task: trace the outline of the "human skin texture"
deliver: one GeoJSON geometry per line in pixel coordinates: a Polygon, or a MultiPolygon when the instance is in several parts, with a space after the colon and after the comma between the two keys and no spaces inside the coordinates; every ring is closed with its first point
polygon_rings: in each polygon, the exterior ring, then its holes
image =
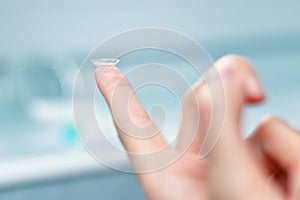
{"type": "MultiPolygon", "coordinates": [[[[179,130],[178,143],[171,151],[178,152],[184,145],[185,139],[195,126],[195,116],[201,115],[194,141],[179,159],[164,168],[152,172],[137,174],[148,199],[157,200],[180,200],[184,199],[211,200],[242,200],[259,200],[263,199],[270,200],[300,200],[300,135],[285,122],[277,117],[267,116],[263,119],[249,139],[243,140],[241,131],[242,111],[246,105],[260,103],[265,97],[264,91],[250,63],[245,58],[234,55],[228,55],[218,60],[214,65],[221,76],[225,92],[225,104],[226,110],[223,127],[218,141],[210,153],[204,158],[200,159],[199,151],[211,119],[212,107],[209,92],[205,84],[214,80],[213,76],[206,76],[205,82],[201,77],[186,94],[182,104],[182,118],[179,130]],[[192,99],[196,96],[196,101],[192,99]]],[[[151,119],[136,96],[128,80],[115,66],[98,67],[95,74],[98,87],[105,98],[113,116],[119,136],[126,149],[131,152],[142,153],[150,152],[168,145],[163,136],[158,134],[148,139],[142,139],[131,137],[118,126],[130,119],[143,128],[152,123],[151,119]],[[118,104],[112,104],[115,89],[124,93],[115,100],[121,106],[128,106],[129,115],[125,115],[118,107],[118,104]]],[[[137,165],[133,160],[133,166],[137,165]]],[[[213,111],[218,113],[218,109],[213,111]]]]}

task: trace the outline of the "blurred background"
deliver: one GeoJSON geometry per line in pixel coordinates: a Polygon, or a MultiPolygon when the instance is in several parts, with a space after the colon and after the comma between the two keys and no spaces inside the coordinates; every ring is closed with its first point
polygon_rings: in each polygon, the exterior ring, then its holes
{"type": "Polygon", "coordinates": [[[120,173],[99,164],[86,153],[79,141],[72,114],[72,90],[77,71],[87,54],[98,44],[111,36],[130,29],[150,26],[174,29],[191,37],[204,46],[214,60],[228,53],[242,54],[250,59],[261,78],[267,92],[267,98],[263,105],[249,107],[245,113],[244,131],[246,137],[265,114],[272,113],[285,119],[296,128],[300,129],[300,81],[300,21],[300,2],[295,0],[249,1],[231,0],[226,2],[202,0],[143,1],[133,0],[123,1],[81,0],[29,0],[25,1],[9,0],[0,0],[0,139],[0,199],[10,200],[29,199],[70,199],[74,200],[87,199],[145,199],[142,189],[134,175],[120,173]]]}

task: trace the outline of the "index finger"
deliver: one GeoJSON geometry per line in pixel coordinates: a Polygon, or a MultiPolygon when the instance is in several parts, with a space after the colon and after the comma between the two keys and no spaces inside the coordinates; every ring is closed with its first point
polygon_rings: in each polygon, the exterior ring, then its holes
{"type": "Polygon", "coordinates": [[[123,74],[117,69],[115,65],[111,65],[107,66],[97,66],[95,73],[96,82],[99,89],[103,95],[111,111],[115,125],[117,129],[120,138],[125,147],[129,152],[136,153],[150,153],[167,146],[167,143],[155,125],[139,100],[129,82],[123,74]]]}

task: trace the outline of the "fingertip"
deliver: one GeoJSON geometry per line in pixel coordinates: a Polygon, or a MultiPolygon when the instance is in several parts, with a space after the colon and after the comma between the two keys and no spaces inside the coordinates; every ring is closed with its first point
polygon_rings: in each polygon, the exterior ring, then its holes
{"type": "Polygon", "coordinates": [[[117,86],[122,86],[130,84],[128,82],[124,76],[116,67],[117,66],[110,65],[112,66],[102,67],[97,67],[97,69],[95,71],[95,75],[96,83],[100,91],[108,102],[110,102],[111,99],[117,86]]]}
{"type": "Polygon", "coordinates": [[[257,103],[262,101],[265,97],[265,93],[261,83],[260,82],[256,74],[252,71],[248,71],[245,75],[244,80],[245,78],[245,87],[247,98],[248,103],[257,103]]]}
{"type": "Polygon", "coordinates": [[[241,80],[246,82],[245,86],[246,88],[245,89],[249,96],[257,99],[261,99],[264,95],[264,90],[254,70],[250,61],[246,58],[242,56],[232,54],[221,57],[216,63],[216,65],[218,69],[223,77],[224,78],[233,78],[235,74],[239,76],[241,80]],[[227,76],[230,75],[232,76],[227,76]]]}

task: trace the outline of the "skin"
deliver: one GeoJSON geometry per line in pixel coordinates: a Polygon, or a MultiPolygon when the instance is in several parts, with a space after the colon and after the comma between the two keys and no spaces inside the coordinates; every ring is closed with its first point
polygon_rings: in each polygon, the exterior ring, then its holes
{"type": "MultiPolygon", "coordinates": [[[[243,108],[248,104],[260,103],[264,98],[264,91],[251,65],[245,58],[233,55],[229,55],[218,60],[214,65],[221,76],[226,96],[224,105],[226,109],[224,124],[220,137],[210,154],[203,159],[199,159],[199,151],[210,122],[212,109],[209,93],[205,85],[213,82],[215,74],[208,72],[204,77],[206,82],[201,79],[187,92],[182,104],[182,122],[179,129],[179,138],[177,146],[169,150],[177,153],[185,144],[186,138],[190,137],[190,132],[197,129],[195,140],[179,160],[164,168],[150,173],[137,174],[140,180],[148,199],[159,199],[168,200],[187,199],[215,200],[222,199],[237,200],[244,199],[255,200],[259,199],[276,200],[300,200],[300,135],[281,119],[270,116],[265,117],[258,126],[251,137],[245,141],[241,137],[241,121],[243,108]],[[201,117],[198,125],[193,122],[199,113],[201,117]]],[[[104,67],[99,65],[95,73],[98,88],[105,98],[111,110],[119,136],[125,147],[129,152],[148,153],[163,147],[168,144],[160,133],[148,139],[140,139],[129,136],[126,132],[137,131],[129,128],[125,131],[121,127],[131,121],[140,127],[144,127],[144,134],[149,134],[156,128],[151,119],[135,95],[128,81],[116,67],[112,65],[104,67]],[[124,115],[124,109],[125,105],[130,115],[124,115]]],[[[133,166],[139,166],[133,159],[133,166]]]]}

